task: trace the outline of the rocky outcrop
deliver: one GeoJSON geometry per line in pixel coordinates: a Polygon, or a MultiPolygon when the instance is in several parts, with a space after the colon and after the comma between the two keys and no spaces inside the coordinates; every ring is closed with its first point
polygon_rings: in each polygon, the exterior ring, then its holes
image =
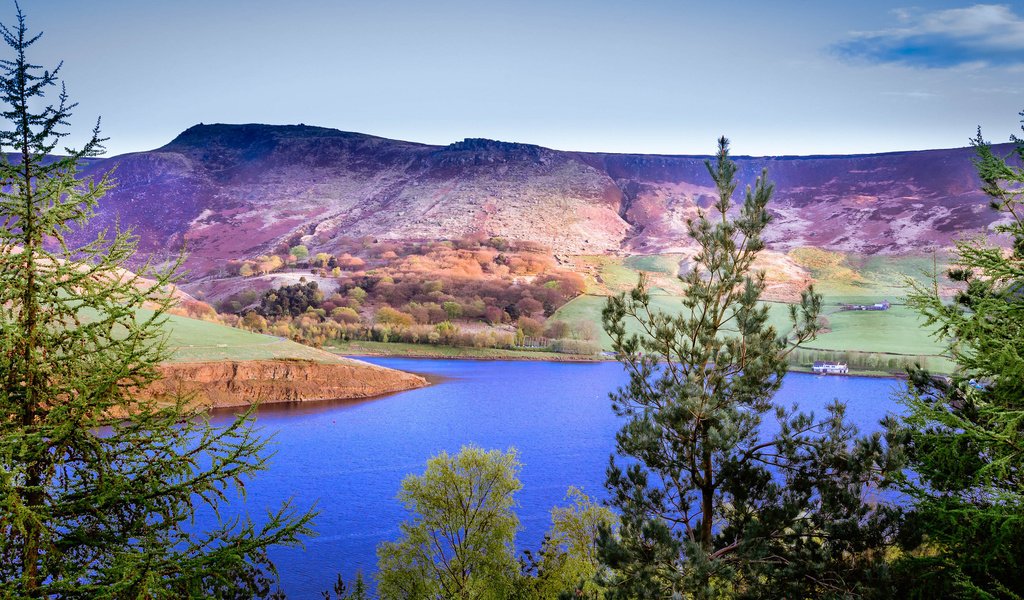
{"type": "Polygon", "coordinates": [[[256,403],[279,403],[366,398],[425,386],[428,382],[423,377],[358,361],[346,359],[335,364],[300,360],[227,361],[194,363],[168,363],[159,367],[163,377],[147,388],[147,395],[154,397],[171,396],[180,393],[193,395],[193,402],[200,406],[212,408],[240,407],[256,403]]]}

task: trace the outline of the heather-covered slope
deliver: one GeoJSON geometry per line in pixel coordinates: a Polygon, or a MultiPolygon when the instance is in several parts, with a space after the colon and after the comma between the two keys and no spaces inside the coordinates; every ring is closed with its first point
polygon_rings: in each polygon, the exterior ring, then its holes
{"type": "MultiPolygon", "coordinates": [[[[142,239],[142,251],[168,255],[187,244],[190,279],[217,272],[223,261],[267,253],[299,237],[315,251],[335,251],[339,238],[449,239],[475,233],[541,242],[560,254],[653,253],[686,249],[685,219],[710,202],[710,183],[701,157],[599,154],[555,151],[535,146],[471,139],[442,148],[308,126],[196,125],[161,149],[100,160],[88,166],[93,174],[116,165],[118,187],[105,198],[91,228],[119,224],[133,227],[142,239]]],[[[995,217],[980,193],[971,160],[972,150],[962,149],[852,156],[738,158],[745,183],[766,167],[778,190],[768,242],[779,251],[808,245],[852,252],[902,254],[948,245],[956,234],[987,229],[995,217]]]]}

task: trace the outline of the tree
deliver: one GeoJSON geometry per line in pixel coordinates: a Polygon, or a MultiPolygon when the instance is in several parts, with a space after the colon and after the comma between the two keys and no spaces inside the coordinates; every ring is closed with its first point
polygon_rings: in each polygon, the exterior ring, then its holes
{"type": "Polygon", "coordinates": [[[242,326],[249,330],[258,332],[266,330],[267,326],[267,320],[263,317],[254,311],[250,310],[244,316],[242,320],[242,326]]]}
{"type": "MultiPolygon", "coordinates": [[[[321,252],[316,254],[313,263],[318,266],[322,268],[326,268],[334,257],[330,254],[321,252]]],[[[307,257],[308,255],[308,249],[307,251],[307,257]]]]}
{"type": "Polygon", "coordinates": [[[909,574],[905,596],[923,598],[1024,598],[1024,582],[1020,570],[1024,560],[1024,356],[1024,167],[1024,140],[1011,135],[1015,148],[1011,158],[998,156],[979,132],[972,142],[977,152],[976,166],[986,194],[1004,218],[996,230],[1012,241],[1009,251],[978,238],[956,242],[953,268],[946,275],[961,289],[950,303],[940,295],[937,279],[931,287],[911,282],[913,289],[907,300],[936,330],[936,336],[947,344],[945,354],[957,365],[953,378],[934,377],[920,368],[912,369],[907,392],[903,396],[907,414],[889,424],[905,443],[910,470],[918,476],[901,481],[914,502],[903,537],[908,552],[899,566],[909,574]]]}
{"type": "Polygon", "coordinates": [[[458,302],[452,301],[446,301],[442,303],[442,307],[446,314],[449,320],[455,319],[462,315],[462,306],[458,302]]]}
{"type": "Polygon", "coordinates": [[[513,541],[520,522],[513,511],[515,504],[514,494],[522,488],[518,476],[520,465],[515,451],[487,451],[469,445],[452,457],[446,451],[430,459],[423,475],[407,477],[402,483],[399,497],[412,517],[400,525],[401,535],[399,541],[382,543],[378,549],[379,564],[378,591],[383,599],[504,599],[510,597],[518,568],[513,552],[513,541]]]}
{"type": "Polygon", "coordinates": [[[619,535],[601,534],[601,560],[612,570],[609,597],[616,598],[783,598],[845,597],[870,590],[878,558],[870,552],[884,541],[887,511],[867,506],[864,487],[882,483],[879,469],[886,461],[879,436],[855,439],[855,429],[844,421],[844,406],[833,403],[823,419],[772,403],[786,372],[786,354],[817,334],[821,298],[809,288],[789,311],[792,329],[787,339],[768,324],[768,308],[758,302],[765,285],[765,273],[753,271],[753,262],[763,246],[761,235],[771,218],[766,208],[774,191],[764,172],[748,190],[736,217],[731,218],[737,166],[729,157],[727,139],[721,138],[715,162],[706,164],[718,193],[712,217],[702,211],[687,226],[698,249],[692,270],[680,278],[686,286],[682,313],[673,316],[653,308],[644,277],[631,293],[610,299],[603,313],[603,324],[629,377],[629,383],[612,396],[614,410],[627,421],[616,437],[617,452],[628,460],[624,467],[613,458],[606,477],[612,505],[622,514],[619,535]],[[762,423],[773,414],[778,432],[772,432],[762,423]],[[637,327],[640,333],[627,333],[627,324],[637,327]]]}
{"type": "MultiPolygon", "coordinates": [[[[371,596],[361,572],[357,572],[354,584],[350,591],[339,574],[333,588],[333,600],[369,600],[371,596]]],[[[324,600],[332,600],[332,596],[331,591],[325,591],[321,593],[324,600]]]]}
{"type": "Polygon", "coordinates": [[[415,320],[410,314],[400,311],[389,306],[384,306],[377,310],[375,317],[375,321],[379,324],[393,326],[397,328],[406,328],[411,327],[415,324],[415,320]]]}
{"type": "Polygon", "coordinates": [[[300,244],[290,248],[289,253],[296,261],[301,262],[307,260],[309,256],[309,249],[304,245],[300,244]]]}
{"type": "Polygon", "coordinates": [[[617,518],[611,510],[594,501],[577,488],[571,486],[566,497],[573,503],[566,507],[556,507],[552,509],[552,525],[537,556],[526,551],[524,563],[526,574],[517,586],[517,598],[553,599],[565,595],[572,598],[601,598],[605,590],[598,582],[601,567],[596,542],[601,529],[613,532],[617,524],[617,518]]]}
{"type": "Polygon", "coordinates": [[[58,83],[59,66],[50,72],[28,61],[27,52],[40,36],[29,34],[20,9],[15,27],[0,26],[0,32],[14,56],[0,62],[0,100],[4,107],[0,132],[0,474],[0,596],[7,598],[105,597],[109,598],[250,597],[267,595],[276,575],[266,553],[272,545],[295,543],[308,529],[309,514],[296,514],[287,504],[257,525],[248,520],[221,523],[208,532],[191,531],[190,521],[199,506],[222,507],[232,489],[241,489],[242,480],[266,467],[265,441],[256,435],[246,415],[220,430],[186,407],[183,398],[140,400],[137,392],[158,377],[157,364],[168,357],[161,327],[172,301],[168,291],[173,275],[143,267],[151,281],[124,269],[135,250],[135,240],[122,232],[73,248],[65,234],[86,224],[101,197],[114,183],[109,173],[93,181],[76,178],[82,161],[103,151],[98,124],[82,147],[54,156],[74,106],[61,86],[56,103],[44,106],[46,93],[58,83]]]}

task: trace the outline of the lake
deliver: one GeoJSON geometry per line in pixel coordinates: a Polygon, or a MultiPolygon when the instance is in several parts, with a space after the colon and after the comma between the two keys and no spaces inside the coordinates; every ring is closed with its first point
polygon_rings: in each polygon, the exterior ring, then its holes
{"type": "MultiPolygon", "coordinates": [[[[320,598],[319,591],[329,589],[339,572],[349,582],[358,569],[370,578],[376,569],[375,548],[380,541],[396,538],[405,513],[395,497],[404,475],[424,472],[426,459],[444,450],[454,453],[467,443],[490,449],[518,448],[522,465],[519,515],[523,528],[518,538],[518,549],[537,549],[550,523],[550,508],[563,502],[569,485],[581,487],[591,496],[604,497],[603,480],[620,420],[613,414],[607,394],[627,380],[618,363],[566,363],[404,359],[371,359],[367,362],[440,378],[434,386],[366,401],[277,406],[261,409],[256,420],[263,433],[276,435],[271,467],[246,484],[247,504],[255,519],[285,498],[293,497],[301,508],[315,505],[320,514],[313,525],[319,535],[307,541],[304,549],[276,549],[271,555],[280,570],[282,587],[290,598],[320,598]]],[[[819,413],[835,398],[848,403],[848,417],[864,431],[877,431],[879,420],[895,406],[891,394],[901,383],[887,379],[789,374],[777,400],[819,413]]],[[[214,423],[226,423],[230,415],[214,415],[214,423]]],[[[231,510],[246,510],[239,502],[231,510]]]]}

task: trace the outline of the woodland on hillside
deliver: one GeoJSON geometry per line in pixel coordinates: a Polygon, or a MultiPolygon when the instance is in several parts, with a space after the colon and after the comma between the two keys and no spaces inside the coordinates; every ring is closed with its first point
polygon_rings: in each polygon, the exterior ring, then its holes
{"type": "Polygon", "coordinates": [[[367,239],[344,242],[346,250],[337,255],[320,252],[311,255],[305,245],[283,245],[280,253],[254,261],[237,261],[229,264],[226,276],[235,276],[241,291],[224,296],[216,306],[222,315],[234,315],[241,326],[254,331],[266,332],[319,346],[332,341],[365,340],[496,348],[531,347],[593,355],[599,351],[594,324],[548,320],[560,307],[586,290],[582,276],[558,265],[548,250],[538,244],[474,236],[453,241],[401,242],[367,239]],[[259,292],[247,286],[247,279],[276,273],[291,275],[297,282],[259,292]]]}

